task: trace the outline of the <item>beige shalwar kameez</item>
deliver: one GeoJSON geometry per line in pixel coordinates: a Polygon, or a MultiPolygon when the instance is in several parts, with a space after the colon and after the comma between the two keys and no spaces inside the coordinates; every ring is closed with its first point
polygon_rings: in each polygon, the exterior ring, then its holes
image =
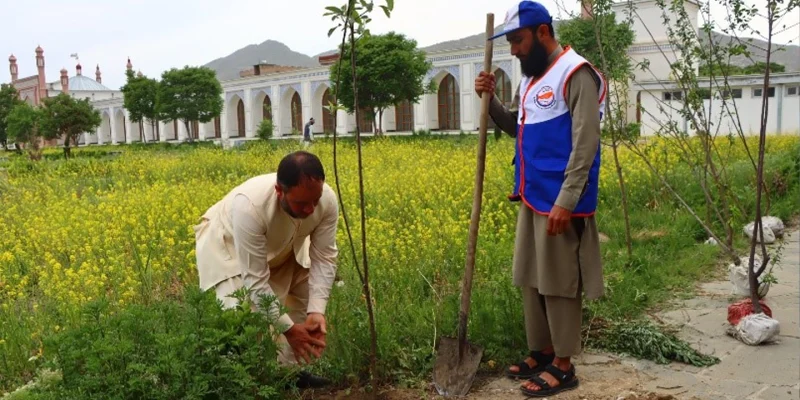
{"type": "MultiPolygon", "coordinates": [[[[323,188],[323,195],[313,213],[305,219],[293,219],[281,208],[275,188],[278,177],[274,173],[254,177],[235,188],[205,213],[195,227],[197,265],[201,290],[214,289],[217,297],[227,309],[234,307],[239,303],[230,294],[242,287],[249,288],[254,309],[275,317],[283,333],[295,323],[304,323],[308,313],[324,313],[336,273],[337,256],[336,235],[338,219],[338,203],[333,191],[326,183],[323,188]],[[265,311],[258,303],[260,295],[275,296],[289,311],[280,316],[278,305],[274,303],[265,311]]],[[[283,334],[279,338],[279,363],[294,364],[296,360],[283,334]]]]}

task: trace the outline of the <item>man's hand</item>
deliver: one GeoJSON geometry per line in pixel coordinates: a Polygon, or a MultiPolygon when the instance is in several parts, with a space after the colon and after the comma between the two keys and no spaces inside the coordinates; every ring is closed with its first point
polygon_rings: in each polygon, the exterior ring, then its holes
{"type": "Polygon", "coordinates": [[[310,331],[308,322],[301,324],[295,324],[288,330],[284,334],[295,355],[298,362],[304,361],[310,364],[312,360],[311,356],[319,358],[326,345],[324,341],[313,337],[310,331]]]}
{"type": "Polygon", "coordinates": [[[485,71],[481,71],[478,76],[475,80],[475,90],[479,97],[485,92],[490,94],[490,101],[495,92],[495,78],[494,74],[490,73],[487,74],[485,71]]]}
{"type": "Polygon", "coordinates": [[[309,313],[307,319],[305,323],[310,335],[314,338],[325,342],[327,331],[327,327],[325,318],[323,314],[317,313],[309,313]]]}
{"type": "Polygon", "coordinates": [[[565,232],[569,227],[572,212],[555,204],[548,216],[547,231],[548,235],[555,236],[565,232]]]}

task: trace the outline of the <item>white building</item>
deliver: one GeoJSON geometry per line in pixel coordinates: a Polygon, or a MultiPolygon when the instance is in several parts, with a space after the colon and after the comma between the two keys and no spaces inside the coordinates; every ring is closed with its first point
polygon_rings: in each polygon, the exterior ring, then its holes
{"type": "MultiPolygon", "coordinates": [[[[283,137],[302,132],[305,122],[313,117],[317,123],[312,127],[316,135],[335,130],[341,134],[353,132],[356,124],[355,117],[339,110],[336,127],[325,108],[330,93],[329,65],[319,67],[260,74],[222,82],[224,103],[222,114],[211,122],[195,125],[199,140],[215,140],[225,142],[255,138],[259,123],[265,118],[271,118],[275,127],[274,136],[283,137]]],[[[483,64],[483,44],[473,47],[427,53],[432,66],[425,79],[438,83],[438,93],[423,95],[417,104],[399,104],[385,111],[382,124],[384,132],[437,131],[477,131],[479,122],[479,100],[472,85],[483,64]]],[[[691,123],[683,120],[677,110],[681,108],[682,95],[670,77],[669,61],[681,57],[670,45],[659,7],[654,0],[632,0],[638,15],[634,20],[635,42],[628,51],[633,62],[649,61],[650,70],[636,72],[635,81],[630,84],[628,120],[642,122],[642,135],[653,135],[665,122],[674,121],[688,132],[693,132],[691,123]]],[[[86,143],[129,143],[157,138],[163,142],[182,141],[188,139],[184,124],[175,121],[159,122],[156,136],[150,126],[131,123],[119,92],[111,92],[110,97],[96,98],[93,104],[102,114],[103,122],[96,132],[86,136],[86,143]]],[[[731,121],[740,120],[745,133],[757,133],[759,125],[761,80],[759,76],[738,76],[729,78],[736,109],[729,101],[724,111],[718,93],[711,94],[706,102],[709,117],[715,124],[712,130],[724,134],[735,131],[731,121]],[[720,119],[720,112],[730,116],[720,119]]],[[[800,72],[772,74],[772,87],[767,94],[770,98],[770,115],[768,132],[777,134],[796,133],[800,130],[800,72]]],[[[506,103],[510,103],[514,89],[521,78],[519,63],[510,54],[508,45],[501,39],[495,42],[493,71],[497,77],[498,97],[506,103]]],[[[696,28],[699,7],[697,3],[685,2],[686,10],[696,28]]],[[[618,19],[625,18],[627,2],[614,6],[618,19]]],[[[359,125],[361,132],[372,132],[371,122],[362,120],[359,125]]]]}

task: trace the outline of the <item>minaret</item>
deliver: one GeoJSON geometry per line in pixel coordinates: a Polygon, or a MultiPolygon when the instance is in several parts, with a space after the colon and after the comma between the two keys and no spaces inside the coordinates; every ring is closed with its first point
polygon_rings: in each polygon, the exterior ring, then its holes
{"type": "Polygon", "coordinates": [[[98,83],[102,83],[101,72],[98,64],[96,68],[96,80],[98,83]]]}
{"type": "Polygon", "coordinates": [[[18,78],[18,70],[17,61],[16,57],[12,54],[11,54],[8,60],[9,60],[10,65],[11,83],[15,82],[18,78]]]}
{"type": "Polygon", "coordinates": [[[126,70],[131,71],[133,67],[130,58],[128,57],[126,66],[126,70]]]}
{"type": "Polygon", "coordinates": [[[69,83],[68,72],[66,68],[62,68],[60,72],[60,78],[62,89],[62,93],[68,94],[69,92],[69,83]]]}
{"type": "Polygon", "coordinates": [[[79,61],[78,64],[76,66],[76,74],[77,76],[81,76],[82,74],[82,67],[79,61]]]}
{"type": "Polygon", "coordinates": [[[39,88],[38,99],[35,101],[37,105],[43,99],[47,97],[47,92],[45,72],[45,62],[43,54],[43,49],[39,46],[37,46],[36,51],[36,61],[38,72],[38,90],[39,88]]]}

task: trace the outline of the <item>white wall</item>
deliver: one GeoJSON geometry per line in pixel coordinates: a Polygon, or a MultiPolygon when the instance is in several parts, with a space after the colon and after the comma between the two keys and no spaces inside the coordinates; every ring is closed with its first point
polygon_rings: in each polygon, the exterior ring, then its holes
{"type": "MultiPolygon", "coordinates": [[[[721,135],[737,132],[739,125],[745,135],[759,135],[762,103],[762,98],[753,96],[753,87],[742,87],[742,96],[738,99],[730,99],[724,102],[720,99],[704,100],[704,115],[712,124],[711,132],[721,135]]],[[[665,102],[661,100],[663,91],[642,91],[641,95],[643,110],[641,115],[642,129],[642,135],[648,136],[657,133],[663,124],[673,121],[677,122],[679,130],[685,127],[690,134],[694,133],[690,123],[684,123],[684,118],[678,113],[683,103],[676,101],[665,102]]],[[[786,87],[782,85],[776,85],[775,97],[769,98],[769,104],[767,122],[767,134],[790,134],[800,132],[800,96],[786,96],[786,87]],[[781,90],[784,94],[783,98],[778,98],[781,90]],[[779,127],[778,118],[781,114],[781,123],[779,127]]]]}
{"type": "MultiPolygon", "coordinates": [[[[666,42],[669,38],[667,27],[663,22],[663,17],[664,11],[658,6],[654,0],[636,0],[632,2],[632,6],[635,11],[632,17],[633,26],[632,27],[635,35],[634,44],[638,44],[658,42],[666,42]]],[[[688,0],[684,2],[684,7],[687,13],[693,28],[693,31],[697,32],[698,20],[699,6],[688,0]]],[[[615,12],[616,19],[618,22],[626,20],[628,16],[629,1],[615,3],[612,8],[615,12]]],[[[677,14],[670,12],[666,9],[670,25],[675,26],[678,20],[677,14]]]]}

